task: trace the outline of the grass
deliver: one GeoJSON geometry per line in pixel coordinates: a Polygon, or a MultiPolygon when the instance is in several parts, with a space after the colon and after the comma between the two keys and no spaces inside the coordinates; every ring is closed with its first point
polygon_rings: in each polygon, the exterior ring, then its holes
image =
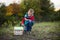
{"type": "MultiPolygon", "coordinates": [[[[5,38],[7,34],[9,37],[7,37],[11,39],[9,40],[16,40],[14,39],[19,40],[60,40],[60,35],[59,37],[60,33],[59,35],[60,31],[60,22],[41,22],[39,23],[35,23],[32,29],[32,31],[30,35],[18,36],[13,36],[13,26],[9,25],[11,26],[7,28],[6,27],[2,28],[0,28],[0,35],[5,35],[5,38]],[[20,39],[20,37],[21,37],[21,38],[20,39]]],[[[15,25],[18,26],[19,26],[19,24],[15,25]]]]}
{"type": "MultiPolygon", "coordinates": [[[[51,40],[53,39],[56,40],[54,39],[58,40],[56,38],[57,34],[60,35],[59,33],[60,33],[59,29],[60,31],[60,22],[40,22],[42,23],[37,23],[33,26],[33,30],[31,31],[35,31],[39,37],[40,38],[43,38],[48,36],[49,38],[51,38],[49,36],[51,36],[52,37],[51,40]],[[41,36],[39,36],[39,35],[40,35],[41,36]],[[49,35],[48,35],[48,34],[49,34],[49,35]]],[[[59,38],[58,37],[58,39],[59,39],[59,38]]]]}

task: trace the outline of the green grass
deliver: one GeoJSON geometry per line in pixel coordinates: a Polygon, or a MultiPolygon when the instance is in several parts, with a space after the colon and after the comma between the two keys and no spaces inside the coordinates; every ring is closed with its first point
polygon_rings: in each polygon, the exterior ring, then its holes
{"type": "MultiPolygon", "coordinates": [[[[40,22],[40,23],[35,23],[35,25],[33,26],[32,31],[34,31],[37,34],[39,38],[44,38],[45,36],[48,36],[49,33],[49,36],[50,36],[55,39],[54,40],[55,40],[56,37],[55,37],[55,35],[57,36],[56,34],[59,34],[60,33],[60,22],[40,22]],[[51,35],[51,34],[53,34],[51,35]],[[55,34],[55,35],[54,34],[55,34]],[[53,35],[53,36],[52,36],[53,35]]],[[[59,38],[58,38],[59,39],[59,38]]]]}
{"type": "MultiPolygon", "coordinates": [[[[23,36],[20,38],[19,39],[22,39],[25,38],[25,40],[27,39],[27,38],[29,39],[29,38],[35,38],[36,40],[39,39],[39,40],[42,39],[43,40],[43,39],[47,39],[50,38],[51,40],[59,40],[60,38],[59,38],[59,33],[60,33],[60,22],[40,22],[40,23],[35,23],[32,29],[32,32],[31,35],[29,35],[25,37],[25,36],[23,36]],[[30,37],[28,38],[28,37],[30,37]]],[[[4,28],[0,28],[0,36],[1,34],[5,34],[6,33],[8,35],[9,34],[9,36],[11,36],[12,39],[14,36],[13,36],[13,29],[14,27],[10,25],[10,27],[6,28],[5,27],[4,28]]],[[[16,25],[16,26],[19,26],[19,24],[16,25]]],[[[18,37],[17,40],[18,40],[18,37]]]]}
{"type": "Polygon", "coordinates": [[[33,28],[34,30],[36,27],[36,31],[38,29],[43,29],[44,30],[45,29],[47,31],[52,31],[57,28],[59,28],[60,24],[60,22],[43,22],[39,23],[36,23],[33,28]]]}

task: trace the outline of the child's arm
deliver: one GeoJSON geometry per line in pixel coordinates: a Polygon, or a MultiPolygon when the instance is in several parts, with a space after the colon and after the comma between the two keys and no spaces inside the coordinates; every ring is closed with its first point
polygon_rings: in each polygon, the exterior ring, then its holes
{"type": "Polygon", "coordinates": [[[31,19],[34,25],[35,22],[35,19],[33,15],[31,18],[31,19]]]}
{"type": "Polygon", "coordinates": [[[24,18],[25,20],[29,20],[30,19],[24,18]]]}
{"type": "Polygon", "coordinates": [[[35,19],[33,15],[31,18],[32,21],[35,21],[35,19]]]}
{"type": "Polygon", "coordinates": [[[21,22],[22,27],[24,24],[24,19],[25,21],[24,17],[21,22]]]}
{"type": "Polygon", "coordinates": [[[25,20],[29,20],[28,15],[29,14],[25,14],[24,18],[25,20]]]}

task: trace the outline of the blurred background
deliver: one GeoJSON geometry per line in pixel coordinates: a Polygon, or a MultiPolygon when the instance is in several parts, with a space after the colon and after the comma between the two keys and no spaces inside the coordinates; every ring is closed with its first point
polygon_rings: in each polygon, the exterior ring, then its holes
{"type": "MultiPolygon", "coordinates": [[[[18,26],[20,23],[26,12],[31,8],[34,9],[35,13],[34,13],[34,16],[35,16],[35,23],[36,25],[34,25],[34,27],[33,27],[34,29],[33,29],[33,33],[35,31],[36,32],[36,29],[38,31],[38,34],[40,32],[44,33],[44,32],[46,32],[46,34],[43,35],[43,34],[40,36],[41,39],[42,37],[45,38],[44,35],[46,35],[47,33],[52,32],[52,35],[54,34],[53,38],[51,35],[52,38],[51,40],[54,39],[55,40],[55,38],[56,38],[56,40],[59,40],[59,38],[60,36],[59,35],[60,35],[60,31],[59,30],[60,30],[60,0],[0,0],[0,33],[1,35],[5,33],[4,30],[6,30],[7,33],[8,33],[8,30],[13,30],[13,28],[12,27],[16,26],[16,25],[18,26]],[[58,37],[54,37],[58,35],[58,37]],[[40,31],[38,30],[40,28],[40,31]],[[45,31],[42,31],[42,30],[45,30],[45,31]],[[55,35],[54,33],[56,33],[55,35]],[[8,28],[6,29],[6,28],[8,28]],[[9,29],[7,30],[7,29],[9,29]],[[54,29],[52,30],[52,29],[54,29]],[[40,28],[41,27],[41,28],[40,28]],[[49,29],[50,28],[50,29],[49,29]],[[46,32],[47,31],[47,32],[46,32]]],[[[39,38],[39,35],[38,38],[39,38]]],[[[11,32],[10,32],[11,33],[11,32]]]]}

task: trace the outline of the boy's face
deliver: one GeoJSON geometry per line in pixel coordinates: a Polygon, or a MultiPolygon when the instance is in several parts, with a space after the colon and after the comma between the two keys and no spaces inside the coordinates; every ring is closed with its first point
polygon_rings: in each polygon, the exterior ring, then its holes
{"type": "Polygon", "coordinates": [[[29,10],[28,12],[28,16],[29,14],[30,16],[34,14],[29,10]]]}

